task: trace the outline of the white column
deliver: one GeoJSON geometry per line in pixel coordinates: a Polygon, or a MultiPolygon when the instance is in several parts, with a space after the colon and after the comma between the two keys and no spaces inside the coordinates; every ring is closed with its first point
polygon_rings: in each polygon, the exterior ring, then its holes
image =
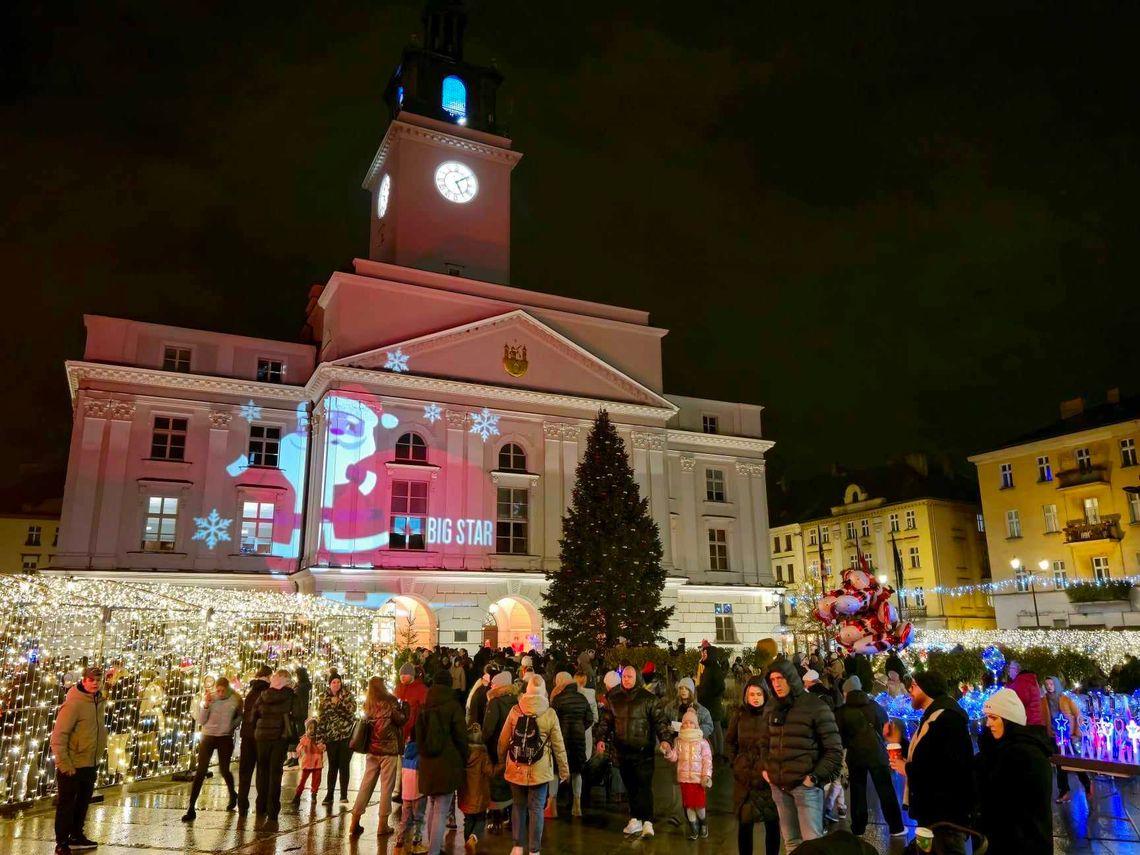
{"type": "Polygon", "coordinates": [[[559,558],[559,540],[561,536],[561,521],[566,509],[563,491],[561,466],[562,462],[561,435],[563,425],[556,423],[544,423],[543,472],[543,569],[556,569],[559,558]]]}
{"type": "Polygon", "coordinates": [[[577,425],[561,424],[563,471],[563,507],[569,507],[576,478],[576,473],[579,456],[579,436],[580,430],[577,425]]]}
{"type": "MultiPolygon", "coordinates": [[[[442,474],[444,482],[443,507],[438,512],[429,506],[429,511],[432,515],[454,520],[463,517],[464,495],[464,483],[468,474],[465,453],[466,412],[449,410],[446,413],[447,429],[446,433],[447,463],[446,470],[442,474]]],[[[443,566],[453,570],[463,567],[463,548],[455,543],[454,538],[450,544],[439,544],[443,566]]]]}
{"type": "Polygon", "coordinates": [[[877,574],[886,574],[890,583],[893,584],[893,571],[892,566],[888,561],[887,544],[884,529],[884,519],[879,515],[872,520],[872,528],[875,544],[875,561],[877,574]]]}
{"type": "Polygon", "coordinates": [[[695,488],[694,472],[696,467],[695,460],[692,456],[681,455],[680,460],[681,477],[680,482],[680,509],[682,528],[682,537],[683,557],[679,560],[675,560],[676,565],[682,567],[689,577],[703,577],[705,564],[702,554],[698,550],[700,544],[698,538],[700,509],[695,488]]]}
{"type": "Polygon", "coordinates": [[[110,420],[107,434],[105,462],[100,479],[100,496],[92,566],[109,569],[118,566],[118,554],[121,548],[120,535],[123,528],[123,516],[126,510],[123,499],[129,451],[130,436],[135,410],[134,402],[116,400],[111,402],[109,409],[110,420]]]}
{"type": "Polygon", "coordinates": [[[832,555],[830,560],[833,576],[832,583],[837,585],[842,572],[845,568],[843,539],[844,533],[841,526],[838,523],[831,526],[831,539],[832,555]]]}
{"type": "Polygon", "coordinates": [[[753,470],[750,477],[753,492],[754,516],[756,523],[756,535],[759,546],[756,554],[759,562],[759,577],[762,584],[774,584],[770,548],[771,544],[766,483],[766,466],[763,460],[752,465],[759,468],[753,470]]]}
{"type": "Polygon", "coordinates": [[[110,402],[103,399],[95,399],[84,396],[77,407],[73,430],[79,434],[79,440],[69,461],[67,476],[66,503],[62,509],[58,561],[65,566],[87,567],[96,539],[96,510],[99,500],[100,473],[104,430],[110,414],[110,402]]]}
{"type": "Polygon", "coordinates": [[[747,536],[746,547],[752,559],[751,565],[746,567],[745,582],[767,585],[773,582],[771,566],[771,546],[769,533],[763,462],[740,461],[735,464],[740,496],[740,515],[742,530],[747,536]]]}
{"type": "Polygon", "coordinates": [[[234,540],[226,545],[219,544],[217,552],[199,549],[193,564],[197,570],[216,570],[225,552],[239,552],[241,523],[240,510],[236,505],[231,479],[226,471],[230,421],[231,414],[213,410],[209,415],[210,426],[204,485],[202,491],[202,503],[201,514],[205,515],[215,508],[222,517],[232,519],[231,536],[234,540]]]}
{"type": "Polygon", "coordinates": [[[651,492],[650,510],[660,532],[663,550],[662,564],[667,568],[673,567],[672,542],[670,530],[670,520],[668,487],[665,468],[665,441],[663,436],[657,435],[657,443],[651,445],[649,452],[649,480],[651,492]]]}

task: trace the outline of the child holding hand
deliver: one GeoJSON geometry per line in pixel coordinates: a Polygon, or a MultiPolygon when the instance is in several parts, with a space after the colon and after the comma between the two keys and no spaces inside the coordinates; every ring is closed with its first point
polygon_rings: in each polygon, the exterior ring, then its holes
{"type": "Polygon", "coordinates": [[[326,748],[324,743],[316,736],[316,718],[308,718],[305,724],[305,732],[299,741],[295,751],[295,755],[302,769],[302,774],[293,798],[293,804],[299,803],[306,781],[311,780],[311,797],[315,801],[320,786],[326,748]]]}
{"type": "Polygon", "coordinates": [[[708,828],[706,816],[706,790],[712,786],[712,754],[710,744],[703,737],[696,711],[690,707],[683,716],[680,731],[673,747],[663,754],[668,761],[677,764],[677,780],[680,786],[682,802],[690,826],[689,839],[708,838],[708,828]]]}

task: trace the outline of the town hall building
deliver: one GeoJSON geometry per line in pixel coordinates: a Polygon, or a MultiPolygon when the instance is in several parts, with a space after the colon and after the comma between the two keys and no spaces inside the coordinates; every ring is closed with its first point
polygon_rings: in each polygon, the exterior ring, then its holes
{"type": "Polygon", "coordinates": [[[89,315],[84,359],[66,363],[75,417],[54,571],[215,586],[307,591],[394,615],[397,633],[420,644],[541,646],[547,630],[540,612],[547,572],[558,569],[561,525],[590,426],[599,409],[607,410],[625,442],[640,490],[660,531],[668,577],[662,600],[676,607],[667,637],[747,646],[776,632],[782,586],[771,575],[764,453],[760,406],[670,395],[663,390],[662,329],[651,325],[648,312],[567,298],[510,285],[510,181],[522,158],[495,119],[499,73],[463,59],[464,14],[459,3],[434,3],[425,14],[424,43],[406,50],[385,94],[393,118],[363,180],[371,199],[370,253],[308,296],[308,342],[277,341],[89,315]]]}

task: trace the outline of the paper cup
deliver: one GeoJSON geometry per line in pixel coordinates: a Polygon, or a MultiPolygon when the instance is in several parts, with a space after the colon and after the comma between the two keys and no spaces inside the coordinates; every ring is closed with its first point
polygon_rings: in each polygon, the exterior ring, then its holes
{"type": "Polygon", "coordinates": [[[894,760],[902,758],[901,744],[892,742],[885,745],[890,759],[894,760]]]}
{"type": "Polygon", "coordinates": [[[934,834],[930,829],[923,827],[918,827],[915,833],[915,841],[918,851],[923,852],[932,852],[934,847],[934,834]]]}

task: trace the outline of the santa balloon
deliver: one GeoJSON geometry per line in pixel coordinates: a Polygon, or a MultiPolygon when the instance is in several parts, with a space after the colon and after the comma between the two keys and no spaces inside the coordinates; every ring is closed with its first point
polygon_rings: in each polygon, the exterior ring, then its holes
{"type": "Polygon", "coordinates": [[[894,592],[892,588],[879,582],[869,570],[864,559],[859,555],[858,568],[847,568],[842,575],[842,586],[828,593],[820,599],[813,614],[827,627],[839,626],[836,636],[838,644],[850,653],[871,654],[904,649],[911,642],[913,630],[911,623],[901,620],[897,609],[891,601],[894,592]]]}

